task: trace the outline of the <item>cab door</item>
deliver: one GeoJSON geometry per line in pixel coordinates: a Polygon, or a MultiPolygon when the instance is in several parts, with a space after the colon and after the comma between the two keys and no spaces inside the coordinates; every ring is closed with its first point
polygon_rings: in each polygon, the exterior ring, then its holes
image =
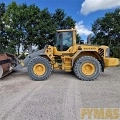
{"type": "Polygon", "coordinates": [[[66,32],[58,32],[56,35],[56,44],[55,45],[57,49],[57,51],[67,51],[73,44],[72,40],[73,42],[72,37],[73,39],[72,31],[68,31],[66,32]]]}

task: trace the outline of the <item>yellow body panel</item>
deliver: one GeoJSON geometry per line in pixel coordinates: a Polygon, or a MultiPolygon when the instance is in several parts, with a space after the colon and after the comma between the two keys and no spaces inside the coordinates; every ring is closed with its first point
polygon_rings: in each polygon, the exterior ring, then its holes
{"type": "Polygon", "coordinates": [[[98,46],[90,45],[77,45],[78,48],[79,46],[83,49],[81,50],[88,51],[98,51],[99,47],[98,46]]]}
{"type": "Polygon", "coordinates": [[[45,51],[45,55],[47,55],[51,60],[54,56],[53,55],[53,46],[51,46],[49,45],[45,51]]]}
{"type": "Polygon", "coordinates": [[[104,63],[106,68],[107,67],[118,66],[120,63],[119,64],[119,59],[115,58],[104,58],[104,63]]]}

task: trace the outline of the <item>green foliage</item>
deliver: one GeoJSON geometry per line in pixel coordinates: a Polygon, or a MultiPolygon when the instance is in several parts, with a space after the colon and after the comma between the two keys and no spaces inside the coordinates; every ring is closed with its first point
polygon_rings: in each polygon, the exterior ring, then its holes
{"type": "Polygon", "coordinates": [[[0,53],[3,53],[5,50],[6,46],[8,43],[6,39],[4,38],[6,38],[5,33],[6,35],[5,30],[5,24],[3,20],[3,18],[5,11],[5,5],[6,4],[2,3],[0,5],[0,53]]]}
{"type": "Polygon", "coordinates": [[[13,3],[9,4],[4,15],[4,21],[6,25],[5,30],[6,30],[6,34],[8,42],[9,43],[7,47],[8,47],[7,49],[8,51],[11,47],[11,51],[9,51],[13,53],[13,50],[15,54],[16,50],[16,48],[18,53],[19,53],[20,45],[21,45],[24,34],[23,33],[22,25],[21,21],[22,17],[20,13],[21,13],[20,8],[21,7],[17,5],[16,2],[11,2],[13,3]]]}
{"type": "Polygon", "coordinates": [[[65,12],[63,12],[65,11],[61,9],[57,9],[53,15],[53,19],[56,29],[70,29],[75,27],[75,21],[70,17],[72,16],[66,16],[65,12]]]}
{"type": "Polygon", "coordinates": [[[5,52],[13,54],[17,53],[14,51],[16,51],[14,46],[13,48],[10,44],[5,51],[5,52]]]}
{"type": "Polygon", "coordinates": [[[120,45],[115,45],[117,46],[110,46],[110,48],[112,52],[113,55],[111,56],[115,57],[120,58],[120,45]]]}
{"type": "Polygon", "coordinates": [[[94,31],[94,36],[92,38],[92,42],[93,44],[106,45],[111,47],[111,48],[114,52],[113,51],[113,56],[118,57],[120,57],[119,54],[119,52],[118,52],[120,49],[120,9],[116,9],[114,12],[106,13],[104,17],[100,18],[99,18],[93,23],[92,28],[93,33],[94,31]]]}
{"type": "Polygon", "coordinates": [[[80,44],[84,44],[84,40],[82,40],[80,36],[78,35],[80,34],[76,34],[76,43],[80,44]]]}
{"type": "Polygon", "coordinates": [[[19,54],[20,52],[20,46],[22,46],[24,50],[25,49],[29,46],[27,45],[37,45],[39,49],[43,48],[45,45],[46,44],[52,43],[55,36],[56,29],[63,29],[72,28],[75,26],[75,22],[71,17],[66,15],[63,9],[57,9],[54,14],[50,13],[47,8],[46,8],[42,10],[33,4],[28,6],[25,4],[18,5],[16,2],[12,2],[12,3],[8,5],[6,9],[5,8],[5,4],[3,3],[0,4],[0,45],[3,50],[1,48],[0,52],[3,51],[3,52],[8,51],[11,53],[15,53],[19,54]]]}
{"type": "Polygon", "coordinates": [[[25,59],[27,55],[26,56],[23,52],[23,55],[22,53],[19,59],[21,60],[24,60],[25,59]]]}

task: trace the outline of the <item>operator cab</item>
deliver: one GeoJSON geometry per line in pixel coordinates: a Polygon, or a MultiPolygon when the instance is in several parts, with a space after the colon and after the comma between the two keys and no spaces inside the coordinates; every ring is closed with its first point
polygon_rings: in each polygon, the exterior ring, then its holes
{"type": "Polygon", "coordinates": [[[69,49],[73,44],[73,31],[58,31],[56,34],[56,36],[55,45],[58,51],[65,51],[69,49]]]}

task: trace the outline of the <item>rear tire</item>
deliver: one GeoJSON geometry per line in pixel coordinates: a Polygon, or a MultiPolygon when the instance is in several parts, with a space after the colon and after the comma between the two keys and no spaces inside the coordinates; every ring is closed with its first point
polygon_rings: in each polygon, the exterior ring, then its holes
{"type": "Polygon", "coordinates": [[[40,81],[47,79],[51,74],[52,70],[51,64],[50,63],[46,58],[39,56],[40,57],[36,57],[30,60],[30,62],[28,64],[28,73],[29,75],[33,80],[40,81]]]}
{"type": "Polygon", "coordinates": [[[86,81],[90,81],[96,79],[99,75],[101,71],[101,66],[98,60],[91,56],[84,56],[80,58],[75,62],[73,69],[76,76],[80,79],[86,81]]]}

